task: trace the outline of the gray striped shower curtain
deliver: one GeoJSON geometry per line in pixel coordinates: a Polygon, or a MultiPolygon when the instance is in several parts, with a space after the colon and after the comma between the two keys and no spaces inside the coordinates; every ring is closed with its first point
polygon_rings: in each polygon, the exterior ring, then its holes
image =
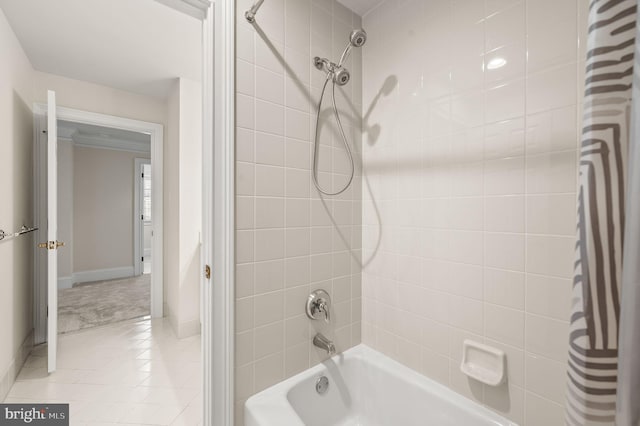
{"type": "Polygon", "coordinates": [[[630,156],[640,157],[633,143],[636,135],[640,136],[640,126],[636,131],[634,116],[640,114],[634,103],[640,100],[632,95],[634,76],[637,0],[590,0],[583,119],[579,166],[576,255],[569,340],[566,423],[575,426],[600,425],[639,426],[638,361],[640,357],[640,325],[636,319],[640,318],[640,293],[638,289],[640,241],[640,182],[628,181],[627,176],[640,177],[638,163],[634,164],[630,156]]]}

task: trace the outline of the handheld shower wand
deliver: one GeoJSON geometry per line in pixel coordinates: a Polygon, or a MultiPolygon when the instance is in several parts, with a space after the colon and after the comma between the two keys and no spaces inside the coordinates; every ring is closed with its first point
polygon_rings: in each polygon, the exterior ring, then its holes
{"type": "Polygon", "coordinates": [[[364,29],[353,30],[350,36],[349,44],[345,48],[342,54],[339,62],[337,67],[341,67],[347,59],[353,47],[359,48],[363,46],[367,39],[367,34],[364,29]]]}
{"type": "Polygon", "coordinates": [[[362,29],[356,29],[350,35],[349,42],[345,48],[341,56],[340,61],[336,64],[325,58],[314,57],[314,66],[319,70],[323,70],[327,72],[327,76],[324,83],[318,105],[317,112],[314,144],[312,178],[314,185],[320,193],[331,196],[339,195],[347,190],[353,180],[355,169],[353,157],[341,120],[337,106],[335,95],[335,85],[344,86],[350,81],[350,73],[343,65],[354,47],[362,47],[365,43],[367,39],[367,33],[362,29]],[[330,192],[322,189],[318,181],[319,128],[322,103],[329,81],[332,81],[332,101],[335,120],[347,154],[350,162],[351,167],[350,176],[345,186],[341,189],[335,192],[330,192]]]}

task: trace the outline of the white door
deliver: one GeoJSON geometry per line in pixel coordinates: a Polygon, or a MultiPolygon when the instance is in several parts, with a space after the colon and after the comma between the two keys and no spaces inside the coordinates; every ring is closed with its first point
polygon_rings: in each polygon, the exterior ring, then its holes
{"type": "Polygon", "coordinates": [[[47,278],[48,300],[47,318],[48,326],[48,373],[56,371],[57,345],[58,282],[57,265],[57,248],[63,244],[57,241],[57,125],[55,92],[48,90],[47,121],[47,240],[47,278]]]}

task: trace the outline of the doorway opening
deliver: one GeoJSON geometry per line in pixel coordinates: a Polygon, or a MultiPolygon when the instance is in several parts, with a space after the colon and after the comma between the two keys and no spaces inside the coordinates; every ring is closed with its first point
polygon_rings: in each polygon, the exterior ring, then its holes
{"type": "Polygon", "coordinates": [[[58,238],[66,244],[58,253],[58,333],[67,333],[132,319],[150,317],[152,215],[151,210],[151,175],[150,136],[144,133],[59,120],[57,124],[58,143],[57,170],[58,201],[57,205],[58,238]],[[146,167],[146,178],[141,174],[146,167]],[[147,265],[146,275],[143,262],[147,265]]]}
{"type": "MultiPolygon", "coordinates": [[[[58,229],[66,250],[61,250],[58,262],[58,332],[64,333],[130,319],[144,317],[159,318],[163,316],[162,235],[162,153],[163,125],[66,108],[57,108],[58,136],[58,229]],[[137,175],[147,167],[147,180],[137,175]],[[146,265],[142,258],[146,249],[147,253],[146,265]]],[[[41,286],[35,288],[36,298],[36,339],[46,340],[47,290],[41,286]]],[[[46,164],[46,106],[38,105],[35,112],[38,141],[36,160],[39,164],[46,164]]],[[[37,214],[44,220],[46,216],[46,192],[48,176],[41,172],[37,179],[37,214]]],[[[36,250],[37,274],[46,275],[46,258],[36,250]]]]}

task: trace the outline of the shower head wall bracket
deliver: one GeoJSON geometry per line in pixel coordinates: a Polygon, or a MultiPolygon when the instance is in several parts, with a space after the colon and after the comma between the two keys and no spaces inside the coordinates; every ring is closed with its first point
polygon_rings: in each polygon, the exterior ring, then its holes
{"type": "Polygon", "coordinates": [[[316,69],[323,71],[327,73],[327,78],[332,80],[340,86],[346,85],[350,80],[350,73],[347,69],[332,62],[325,58],[315,57],[313,63],[316,69]]]}
{"type": "Polygon", "coordinates": [[[245,12],[245,18],[248,22],[252,24],[255,23],[255,17],[262,4],[265,0],[256,0],[256,1],[250,9],[245,12]]]}
{"type": "Polygon", "coordinates": [[[321,58],[316,56],[313,61],[315,68],[321,71],[331,72],[335,64],[331,63],[328,59],[324,58],[321,58]]]}

